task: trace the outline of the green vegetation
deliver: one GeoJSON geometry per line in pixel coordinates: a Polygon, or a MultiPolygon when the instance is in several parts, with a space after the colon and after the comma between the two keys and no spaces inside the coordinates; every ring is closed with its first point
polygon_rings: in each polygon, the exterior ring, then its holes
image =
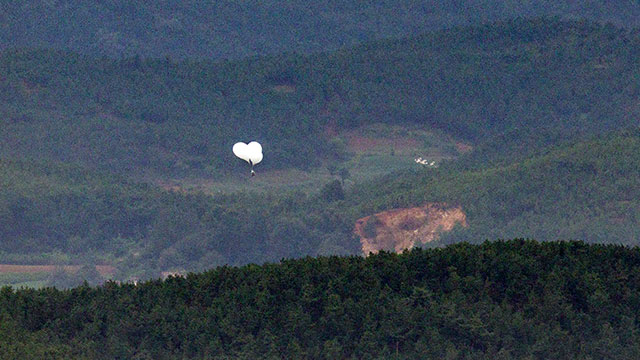
{"type": "Polygon", "coordinates": [[[416,167],[414,159],[418,157],[424,157],[436,162],[457,157],[458,152],[452,140],[442,132],[426,130],[420,127],[390,126],[378,123],[340,132],[329,139],[330,145],[336,149],[336,153],[330,156],[333,160],[326,161],[326,167],[322,166],[305,169],[293,168],[274,170],[261,169],[262,163],[257,170],[259,176],[249,178],[246,166],[225,176],[191,176],[166,179],[159,179],[153,176],[148,176],[141,179],[168,189],[190,192],[202,192],[212,194],[245,192],[264,193],[276,193],[287,192],[294,189],[307,193],[313,193],[337,178],[345,188],[386,175],[392,172],[411,170],[416,167]]]}
{"type": "Polygon", "coordinates": [[[255,139],[265,144],[263,169],[296,167],[306,170],[344,157],[339,145],[326,137],[328,129],[339,131],[376,123],[438,129],[447,136],[472,142],[479,150],[477,158],[508,158],[560,142],[635,125],[640,109],[636,98],[640,88],[640,36],[637,32],[585,22],[564,22],[543,19],[510,21],[475,28],[450,30],[402,40],[373,42],[354,48],[310,56],[292,54],[225,62],[152,60],[132,58],[118,60],[98,59],[51,50],[8,50],[0,52],[0,124],[0,156],[78,162],[91,167],[128,174],[169,177],[192,176],[223,177],[241,166],[229,150],[235,141],[255,139]]]}
{"type": "Polygon", "coordinates": [[[242,1],[208,1],[186,0],[178,3],[164,0],[151,2],[110,1],[37,0],[28,2],[18,1],[0,1],[0,49],[10,47],[40,47],[78,51],[85,54],[120,58],[126,56],[194,58],[236,58],[274,53],[291,52],[325,51],[381,38],[402,37],[431,30],[459,25],[477,24],[506,18],[548,16],[560,16],[568,18],[584,18],[599,21],[612,21],[617,24],[631,27],[640,25],[640,5],[633,1],[615,2],[578,2],[563,0],[530,3],[512,0],[492,0],[477,2],[472,6],[453,0],[424,1],[400,0],[393,2],[360,2],[356,4],[348,0],[319,0],[312,3],[300,0],[242,1]]]}
{"type": "Polygon", "coordinates": [[[426,202],[443,202],[460,205],[467,216],[469,227],[457,229],[443,236],[437,245],[463,240],[474,242],[479,240],[534,235],[541,240],[582,239],[588,242],[609,242],[635,245],[640,234],[637,216],[640,212],[640,177],[640,137],[637,131],[628,131],[551,149],[546,152],[509,165],[499,165],[476,170],[459,169],[456,162],[445,163],[438,169],[417,167],[412,171],[393,174],[380,180],[344,188],[337,178],[315,192],[266,193],[209,195],[202,193],[170,192],[70,166],[4,161],[0,167],[0,213],[2,242],[0,249],[8,260],[38,263],[62,253],[71,254],[77,264],[109,263],[121,270],[117,278],[158,276],[160,270],[203,270],[217,265],[259,263],[308,255],[337,254],[360,254],[360,243],[351,233],[356,219],[387,209],[420,205],[426,202]],[[44,259],[42,253],[53,254],[44,259]]]}
{"type": "Polygon", "coordinates": [[[15,288],[26,287],[41,287],[45,286],[49,274],[42,272],[37,272],[33,273],[0,273],[0,286],[11,286],[15,288]]]}
{"type": "Polygon", "coordinates": [[[352,233],[355,220],[382,210],[440,201],[462,206],[470,225],[443,236],[440,243],[530,236],[541,240],[580,239],[589,242],[637,243],[638,235],[638,133],[635,129],[638,114],[640,34],[608,25],[540,19],[510,21],[474,28],[449,30],[402,40],[379,41],[331,53],[305,56],[293,54],[224,62],[94,58],[53,50],[5,50],[0,56],[0,260],[13,263],[112,264],[118,268],[117,279],[154,277],[167,270],[197,271],[224,264],[239,265],[312,255],[360,254],[360,244],[352,233]],[[248,170],[229,150],[236,140],[261,140],[266,156],[258,171],[273,174],[249,183],[237,179],[248,170]],[[407,147],[354,148],[350,136],[412,140],[407,147]],[[471,143],[476,150],[455,161],[441,161],[454,157],[456,139],[471,143]],[[439,161],[437,169],[411,163],[414,156],[431,156],[439,161]],[[177,187],[172,192],[150,184],[158,184],[177,187]],[[396,171],[379,181],[370,178],[396,171]]]}
{"type": "MultiPolygon", "coordinates": [[[[279,3],[188,2],[77,2],[67,1],[0,2],[0,264],[52,264],[72,267],[6,268],[0,275],[0,291],[0,358],[147,359],[200,358],[352,358],[365,359],[462,358],[467,359],[640,358],[640,252],[637,247],[640,236],[640,101],[640,32],[594,22],[542,18],[512,20],[469,28],[454,28],[397,40],[367,41],[374,38],[520,15],[557,14],[568,18],[589,8],[591,18],[638,25],[638,5],[546,3],[534,8],[523,3],[486,1],[473,12],[449,0],[427,4],[404,0],[389,4],[288,1],[285,17],[279,3]],[[352,229],[357,219],[388,209],[423,205],[430,202],[459,205],[469,225],[444,234],[427,249],[361,257],[361,249],[352,229]],[[260,140],[266,154],[255,179],[239,180],[248,169],[230,153],[234,141],[260,140]],[[293,27],[312,29],[271,41],[279,29],[293,27]],[[358,42],[362,45],[323,53],[303,54],[281,50],[327,50],[358,42]],[[136,280],[212,269],[207,272],[135,284],[136,280]],[[519,240],[480,243],[486,239],[533,238],[543,241],[519,240]],[[424,157],[438,164],[415,164],[413,157],[424,157]],[[241,4],[246,16],[230,17],[241,4]],[[320,15],[310,24],[307,11],[320,15]],[[220,41],[232,37],[244,46],[220,41]]],[[[377,217],[372,215],[362,230],[375,235],[377,217]]]]}
{"type": "Polygon", "coordinates": [[[333,257],[307,258],[260,266],[222,267],[203,273],[134,285],[109,283],[97,288],[84,286],[64,291],[52,289],[14,291],[7,288],[0,290],[0,356],[4,359],[18,358],[22,354],[52,353],[61,358],[145,358],[162,359],[195,358],[326,358],[389,359],[459,358],[468,359],[526,358],[536,359],[593,357],[615,359],[640,357],[640,320],[637,309],[640,305],[640,249],[610,245],[589,245],[579,242],[556,242],[538,243],[527,239],[471,245],[463,243],[441,249],[415,250],[399,255],[384,253],[367,257],[333,257]]]}
{"type": "Polygon", "coordinates": [[[123,178],[93,172],[71,166],[18,161],[3,161],[0,165],[0,232],[3,260],[26,263],[33,257],[32,263],[44,262],[57,256],[43,257],[43,253],[66,253],[77,264],[111,263],[121,269],[120,279],[131,275],[147,277],[159,274],[160,270],[180,269],[197,270],[223,264],[274,261],[284,257],[296,257],[302,254],[337,253],[352,253],[358,250],[338,240],[350,232],[350,224],[343,219],[323,201],[317,202],[317,195],[310,196],[296,192],[286,195],[272,195],[242,194],[211,196],[200,193],[190,194],[163,191],[147,185],[132,183],[123,178]]]}
{"type": "Polygon", "coordinates": [[[460,169],[455,162],[436,170],[397,173],[364,186],[359,186],[347,199],[361,213],[372,213],[391,208],[415,206],[430,202],[445,202],[460,205],[466,214],[470,226],[443,236],[440,243],[526,236],[531,236],[541,240],[580,239],[589,242],[614,242],[637,246],[640,232],[638,215],[640,211],[640,153],[640,133],[636,130],[600,137],[592,140],[554,148],[547,148],[545,152],[508,165],[488,166],[472,170],[460,169]]]}

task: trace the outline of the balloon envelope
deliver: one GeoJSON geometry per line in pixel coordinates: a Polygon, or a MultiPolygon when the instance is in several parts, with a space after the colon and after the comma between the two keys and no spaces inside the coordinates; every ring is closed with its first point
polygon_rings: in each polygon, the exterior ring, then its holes
{"type": "Polygon", "coordinates": [[[247,148],[247,144],[246,144],[242,142],[235,143],[232,149],[234,154],[239,158],[248,162],[249,162],[249,158],[247,148]]]}
{"type": "Polygon", "coordinates": [[[251,164],[255,165],[262,161],[263,157],[261,145],[257,142],[253,141],[248,144],[241,142],[236,143],[233,147],[233,153],[239,158],[246,161],[251,164]]]}
{"type": "Polygon", "coordinates": [[[262,161],[263,158],[262,147],[258,142],[253,141],[248,144],[249,156],[251,161],[254,165],[257,164],[262,161]]]}
{"type": "Polygon", "coordinates": [[[251,162],[254,166],[255,165],[261,162],[263,158],[263,154],[261,153],[260,153],[256,155],[251,157],[251,162]]]}

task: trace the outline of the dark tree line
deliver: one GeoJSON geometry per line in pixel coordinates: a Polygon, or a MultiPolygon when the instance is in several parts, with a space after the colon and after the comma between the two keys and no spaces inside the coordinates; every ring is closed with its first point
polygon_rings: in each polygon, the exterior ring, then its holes
{"type": "Polygon", "coordinates": [[[37,0],[28,2],[3,1],[0,5],[0,49],[10,47],[37,47],[70,50],[90,55],[118,58],[139,55],[143,57],[204,58],[215,59],[236,58],[277,53],[325,51],[383,38],[410,36],[426,31],[461,25],[476,25],[491,21],[521,17],[554,16],[587,19],[603,22],[610,21],[619,25],[632,27],[640,25],[640,6],[633,1],[619,2],[579,2],[565,1],[525,3],[512,0],[493,0],[476,2],[471,6],[452,0],[427,1],[405,0],[394,2],[375,1],[355,4],[347,0],[334,1],[322,0],[311,3],[299,0],[258,2],[183,1],[179,3],[168,1],[137,3],[122,0],[110,1],[86,1],[68,0],[54,1],[37,0]]]}
{"type": "Polygon", "coordinates": [[[480,245],[458,244],[439,249],[415,250],[399,255],[384,253],[367,257],[331,257],[307,258],[260,266],[222,267],[203,273],[134,285],[109,283],[97,288],[85,286],[63,291],[52,289],[14,291],[7,287],[0,291],[0,352],[5,359],[44,354],[61,358],[119,358],[160,359],[183,358],[306,358],[410,359],[439,358],[481,359],[524,358],[538,359],[588,357],[629,359],[640,356],[639,320],[637,309],[640,305],[640,253],[638,249],[611,245],[587,245],[581,242],[537,242],[529,240],[484,242],[480,245]]]}

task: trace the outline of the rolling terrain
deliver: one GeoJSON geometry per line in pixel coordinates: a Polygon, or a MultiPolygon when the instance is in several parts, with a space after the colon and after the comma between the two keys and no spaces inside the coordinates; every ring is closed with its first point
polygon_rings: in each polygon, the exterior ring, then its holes
{"type": "Polygon", "coordinates": [[[640,358],[640,175],[640,6],[632,1],[577,2],[453,1],[210,1],[156,2],[51,0],[0,2],[0,359],[181,359],[188,358],[473,359],[640,358]],[[265,157],[251,178],[248,165],[231,154],[233,143],[261,141],[265,157]]]}
{"type": "Polygon", "coordinates": [[[307,258],[260,266],[222,267],[198,274],[134,284],[108,283],[100,287],[81,286],[71,290],[41,289],[12,290],[4,287],[0,293],[0,356],[5,359],[41,356],[82,359],[139,358],[170,359],[193,358],[312,358],[373,359],[396,358],[408,359],[441,358],[549,358],[596,357],[614,359],[628,359],[640,356],[637,308],[640,304],[640,253],[638,249],[611,245],[588,245],[581,242],[538,242],[527,240],[511,240],[473,245],[462,243],[439,249],[415,250],[399,255],[384,252],[365,258],[360,256],[307,258]]]}
{"type": "Polygon", "coordinates": [[[562,240],[579,239],[589,242],[614,242],[630,245],[638,245],[638,225],[640,181],[636,175],[640,172],[640,137],[637,130],[609,134],[590,140],[546,149],[543,153],[505,165],[495,165],[469,170],[455,163],[437,170],[394,174],[354,190],[349,202],[364,212],[372,214],[387,209],[417,206],[426,203],[443,201],[460,207],[466,214],[469,227],[445,234],[441,240],[445,243],[460,241],[478,242],[485,239],[510,238],[525,236],[542,240],[562,240]],[[374,198],[378,201],[364,201],[374,198]]]}
{"type": "Polygon", "coordinates": [[[180,58],[221,59],[249,57],[288,52],[321,52],[386,38],[411,36],[419,33],[457,26],[478,25],[503,19],[555,16],[566,19],[586,19],[599,22],[612,22],[619,26],[636,27],[640,24],[640,5],[632,1],[576,2],[567,0],[526,2],[507,0],[485,0],[466,3],[453,0],[427,1],[410,0],[353,2],[348,0],[307,2],[299,0],[243,1],[189,1],[173,2],[164,0],[152,2],[55,0],[37,0],[27,2],[3,1],[0,5],[0,48],[42,48],[79,52],[91,56],[119,58],[136,56],[160,58],[165,57],[180,58]]]}
{"type": "Polygon", "coordinates": [[[0,52],[0,156],[78,163],[101,170],[140,177],[150,176],[164,180],[182,177],[224,177],[240,168],[229,150],[235,141],[260,140],[269,155],[261,166],[266,169],[311,169],[344,159],[345,152],[330,134],[379,123],[438,132],[446,138],[476,147],[475,162],[507,160],[555,144],[637,125],[638,109],[640,36],[634,31],[593,23],[538,19],[509,21],[478,27],[431,33],[406,39],[375,42],[335,52],[306,56],[292,54],[224,62],[129,59],[100,59],[59,51],[31,50],[9,50],[0,52]]]}
{"type": "Polygon", "coordinates": [[[12,49],[0,52],[0,237],[0,264],[115,266],[115,279],[146,278],[168,271],[197,271],[224,264],[239,265],[306,256],[362,253],[360,238],[353,233],[356,220],[384,211],[444,203],[461,208],[469,227],[454,227],[423,246],[435,246],[463,240],[474,243],[485,239],[531,237],[541,240],[577,239],[589,242],[635,244],[638,237],[638,142],[640,37],[636,31],[591,22],[550,19],[516,20],[429,33],[404,39],[377,41],[337,51],[310,55],[289,54],[226,61],[125,58],[108,59],[55,50],[12,49]],[[266,156],[255,180],[249,178],[246,165],[232,157],[231,144],[248,138],[263,142],[266,156]],[[434,166],[415,163],[416,158],[428,159],[434,166]]]}
{"type": "Polygon", "coordinates": [[[430,243],[415,246],[437,246],[463,240],[473,243],[487,239],[529,236],[543,240],[579,239],[590,242],[636,245],[640,231],[636,214],[640,213],[639,195],[640,143],[637,131],[626,131],[558,147],[514,163],[477,169],[460,168],[456,161],[444,162],[440,167],[430,168],[414,163],[412,169],[398,172],[379,179],[345,186],[337,178],[315,191],[262,192],[210,195],[200,192],[168,191],[154,186],[129,182],[120,177],[106,177],[81,168],[3,162],[0,210],[3,222],[1,251],[6,262],[53,261],[63,265],[72,257],[80,264],[110,264],[121,270],[117,278],[158,276],[161,271],[193,271],[218,265],[256,263],[309,255],[362,253],[360,238],[352,233],[357,219],[383,211],[443,202],[459,208],[466,218],[467,227],[454,227],[448,232],[437,234],[430,243]]]}

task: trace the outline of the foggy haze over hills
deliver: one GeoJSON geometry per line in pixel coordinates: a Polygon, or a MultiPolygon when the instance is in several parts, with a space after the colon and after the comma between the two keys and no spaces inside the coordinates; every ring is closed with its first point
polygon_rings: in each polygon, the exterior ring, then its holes
{"type": "Polygon", "coordinates": [[[603,22],[611,22],[619,26],[636,27],[640,24],[640,4],[633,1],[541,1],[481,0],[469,1],[449,0],[351,1],[347,0],[329,1],[283,1],[137,1],[115,0],[110,1],[39,0],[35,1],[1,1],[0,6],[0,48],[17,47],[66,49],[90,55],[118,58],[134,56],[155,57],[224,59],[289,52],[314,52],[331,50],[383,38],[399,38],[437,29],[480,24],[519,17],[557,16],[568,19],[585,19],[603,22]]]}

